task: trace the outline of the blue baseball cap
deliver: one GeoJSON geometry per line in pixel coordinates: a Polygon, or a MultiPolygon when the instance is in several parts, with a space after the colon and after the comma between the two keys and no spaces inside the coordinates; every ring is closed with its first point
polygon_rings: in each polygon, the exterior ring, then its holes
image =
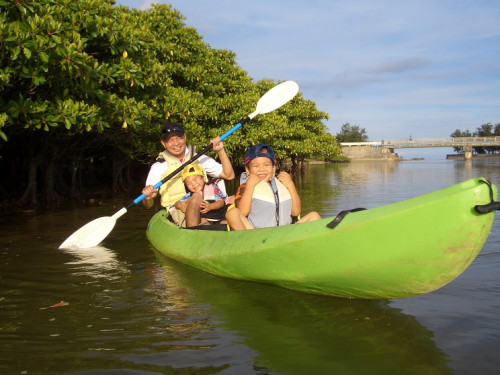
{"type": "Polygon", "coordinates": [[[266,157],[270,159],[275,166],[276,164],[276,160],[274,152],[270,146],[266,144],[258,144],[249,148],[246,153],[244,162],[246,167],[253,159],[254,159],[258,157],[266,157]]]}
{"type": "Polygon", "coordinates": [[[172,134],[176,134],[182,137],[185,133],[183,128],[180,124],[176,123],[168,122],[162,128],[160,138],[161,136],[161,140],[165,140],[172,134]]]}

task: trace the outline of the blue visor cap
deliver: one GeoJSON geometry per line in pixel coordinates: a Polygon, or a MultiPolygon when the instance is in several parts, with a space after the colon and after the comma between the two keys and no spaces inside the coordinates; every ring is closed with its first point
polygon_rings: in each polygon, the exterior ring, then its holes
{"type": "Polygon", "coordinates": [[[166,140],[170,135],[175,134],[179,135],[180,136],[184,136],[185,133],[183,128],[180,124],[176,123],[171,123],[169,122],[164,125],[161,131],[161,140],[166,140]]]}
{"type": "Polygon", "coordinates": [[[254,159],[258,157],[265,157],[270,159],[275,166],[276,164],[276,160],[274,152],[271,147],[266,144],[258,144],[253,146],[248,149],[245,155],[245,159],[244,161],[246,166],[254,159]]]}

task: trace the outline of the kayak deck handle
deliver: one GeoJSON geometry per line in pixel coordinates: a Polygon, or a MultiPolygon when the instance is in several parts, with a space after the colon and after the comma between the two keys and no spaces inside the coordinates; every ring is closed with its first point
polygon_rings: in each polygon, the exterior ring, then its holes
{"type": "Polygon", "coordinates": [[[500,210],[500,202],[496,201],[494,201],[494,195],[492,185],[490,181],[486,179],[482,178],[479,181],[483,183],[487,184],[488,188],[489,188],[490,200],[491,202],[487,204],[474,206],[474,210],[478,213],[481,214],[486,214],[496,210],[500,210]]]}
{"type": "Polygon", "coordinates": [[[474,209],[477,213],[482,214],[486,214],[496,210],[500,210],[500,202],[490,202],[492,203],[482,205],[478,205],[474,206],[474,209]]]}
{"type": "Polygon", "coordinates": [[[366,208],[355,208],[353,209],[340,211],[338,215],[329,223],[327,225],[328,228],[334,229],[344,218],[348,213],[355,212],[359,211],[366,210],[366,208]]]}

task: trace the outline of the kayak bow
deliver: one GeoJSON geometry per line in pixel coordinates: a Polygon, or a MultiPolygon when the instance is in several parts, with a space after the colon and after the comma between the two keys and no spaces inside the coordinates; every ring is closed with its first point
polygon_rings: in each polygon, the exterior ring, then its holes
{"type": "Polygon", "coordinates": [[[328,225],[333,218],[299,224],[251,230],[226,232],[184,229],[176,227],[168,219],[168,214],[164,209],[155,214],[148,225],[147,236],[152,245],[162,254],[212,274],[236,279],[268,283],[304,292],[348,298],[360,298],[377,299],[408,297],[427,293],[442,287],[456,278],[470,265],[480,251],[488,236],[494,219],[494,212],[482,214],[475,211],[474,206],[490,204],[490,200],[496,199],[496,187],[485,183],[485,179],[477,178],[421,196],[379,207],[350,213],[332,230],[328,225]]]}

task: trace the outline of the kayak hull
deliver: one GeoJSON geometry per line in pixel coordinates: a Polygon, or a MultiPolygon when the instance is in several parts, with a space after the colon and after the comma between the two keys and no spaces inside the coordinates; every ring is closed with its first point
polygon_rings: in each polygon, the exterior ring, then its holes
{"type": "MultiPolygon", "coordinates": [[[[181,229],[169,222],[167,212],[162,210],[155,214],[148,225],[147,236],[152,245],[161,253],[173,259],[219,276],[243,280],[269,283],[304,292],[347,298],[383,299],[408,297],[427,293],[446,285],[461,274],[476,257],[489,235],[494,218],[494,213],[477,214],[473,206],[490,203],[490,187],[480,179],[472,179],[459,184],[411,199],[367,210],[349,213],[334,230],[326,226],[333,218],[311,222],[278,227],[229,232],[181,229]]],[[[496,199],[496,189],[493,185],[493,194],[496,199]]]]}

